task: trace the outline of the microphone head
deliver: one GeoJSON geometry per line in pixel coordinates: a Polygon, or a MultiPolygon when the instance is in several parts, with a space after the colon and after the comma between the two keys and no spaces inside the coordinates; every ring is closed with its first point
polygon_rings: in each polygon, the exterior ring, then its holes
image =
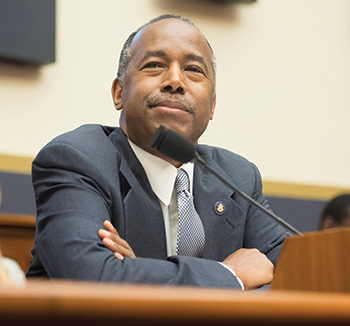
{"type": "Polygon", "coordinates": [[[178,162],[186,163],[196,158],[196,146],[184,137],[177,133],[169,129],[167,129],[163,126],[160,126],[154,134],[151,139],[150,146],[157,149],[161,153],[178,162]]]}

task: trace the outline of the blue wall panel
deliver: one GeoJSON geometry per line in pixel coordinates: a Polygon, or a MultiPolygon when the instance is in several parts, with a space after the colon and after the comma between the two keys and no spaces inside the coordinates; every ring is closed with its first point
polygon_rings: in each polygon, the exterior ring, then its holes
{"type": "Polygon", "coordinates": [[[24,214],[35,215],[35,199],[31,181],[31,175],[26,174],[8,173],[0,172],[0,194],[1,198],[0,205],[0,212],[5,213],[24,214]]]}
{"type": "Polygon", "coordinates": [[[319,226],[319,220],[326,203],[325,201],[309,200],[298,199],[277,197],[272,197],[266,196],[270,204],[271,209],[273,210],[275,214],[283,219],[293,226],[301,232],[308,232],[317,231],[319,226]]]}

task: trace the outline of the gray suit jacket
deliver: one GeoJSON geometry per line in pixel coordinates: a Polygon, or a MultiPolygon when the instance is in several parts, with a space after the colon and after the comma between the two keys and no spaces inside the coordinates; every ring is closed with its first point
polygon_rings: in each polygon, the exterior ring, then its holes
{"type": "MultiPolygon", "coordinates": [[[[285,230],[223,185],[208,172],[197,166],[194,171],[194,191],[195,205],[205,229],[206,241],[202,258],[175,256],[167,257],[164,222],[159,202],[150,185],[144,170],[131,148],[121,129],[96,125],[86,125],[57,137],[42,149],[34,161],[32,174],[37,206],[37,221],[35,243],[32,253],[33,258],[26,276],[118,282],[122,282],[240,288],[239,284],[232,274],[218,263],[240,248],[258,248],[275,264],[278,257],[283,239],[286,235],[285,230]],[[138,259],[117,260],[111,251],[105,247],[97,234],[105,219],[110,220],[117,229],[121,237],[125,239],[133,249],[138,259]],[[224,202],[226,209],[223,215],[216,215],[213,205],[218,201],[224,202]]],[[[197,147],[200,154],[208,164],[225,178],[262,204],[268,206],[262,192],[260,175],[256,167],[245,159],[227,150],[202,145],[197,147]]]]}

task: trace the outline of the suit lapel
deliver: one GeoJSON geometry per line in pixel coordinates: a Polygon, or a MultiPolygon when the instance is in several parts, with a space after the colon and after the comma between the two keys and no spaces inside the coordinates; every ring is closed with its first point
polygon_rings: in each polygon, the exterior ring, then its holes
{"type": "MultiPolygon", "coordinates": [[[[208,171],[201,167],[196,165],[194,172],[194,196],[196,209],[202,220],[205,231],[206,240],[203,254],[203,258],[211,259],[221,261],[243,245],[242,230],[245,226],[245,215],[241,207],[234,201],[234,192],[221,183],[219,180],[208,171]],[[223,211],[215,208],[216,203],[225,207],[223,211]]],[[[215,161],[203,155],[203,157],[211,168],[212,168],[224,178],[231,182],[230,178],[215,161]]]]}
{"type": "Polygon", "coordinates": [[[121,192],[123,195],[122,202],[124,210],[124,229],[121,235],[130,245],[133,249],[136,255],[140,257],[148,257],[161,259],[165,259],[167,256],[164,221],[162,211],[157,197],[152,190],[144,169],[132,150],[124,134],[119,127],[109,136],[112,142],[120,153],[122,157],[120,161],[119,169],[121,192]]]}

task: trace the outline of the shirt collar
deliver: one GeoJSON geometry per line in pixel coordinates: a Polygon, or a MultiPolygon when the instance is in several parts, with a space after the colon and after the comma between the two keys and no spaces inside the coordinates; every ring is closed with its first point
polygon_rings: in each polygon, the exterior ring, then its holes
{"type": "MultiPolygon", "coordinates": [[[[145,171],[152,188],[152,189],[157,196],[164,204],[168,206],[170,202],[178,169],[168,162],[158,157],[147,152],[139,147],[128,139],[130,145],[136,156],[141,163],[145,171]]],[[[193,184],[193,177],[194,163],[185,163],[180,168],[186,171],[189,177],[190,183],[190,191],[192,194],[193,184]]]]}

